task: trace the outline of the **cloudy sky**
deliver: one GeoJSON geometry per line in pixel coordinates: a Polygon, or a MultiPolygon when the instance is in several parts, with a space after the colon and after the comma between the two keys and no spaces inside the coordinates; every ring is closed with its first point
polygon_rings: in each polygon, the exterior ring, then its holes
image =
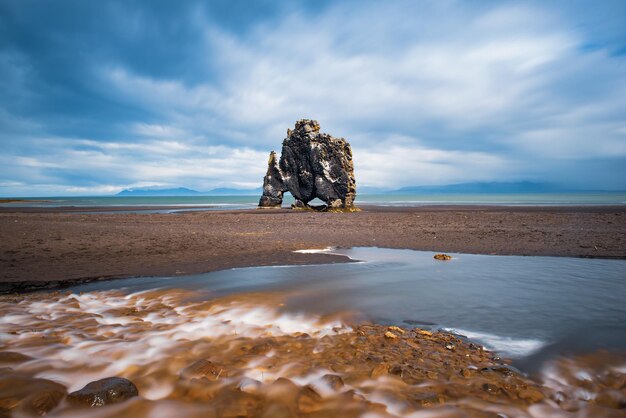
{"type": "Polygon", "coordinates": [[[219,187],[260,187],[269,151],[278,150],[287,130],[299,118],[317,119],[325,132],[348,139],[352,145],[358,186],[393,187],[480,181],[546,181],[579,188],[626,189],[626,1],[330,1],[70,1],[2,0],[0,8],[0,196],[110,194],[129,187],[180,186],[203,190],[219,187]]]}

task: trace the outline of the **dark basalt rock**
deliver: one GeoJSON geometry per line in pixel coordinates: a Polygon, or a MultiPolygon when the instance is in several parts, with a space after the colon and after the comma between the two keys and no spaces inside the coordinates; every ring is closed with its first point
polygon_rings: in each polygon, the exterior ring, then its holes
{"type": "Polygon", "coordinates": [[[259,206],[264,207],[280,207],[282,202],[284,192],[286,188],[284,184],[275,151],[271,151],[268,163],[268,169],[263,181],[263,194],[259,203],[259,206]]]}
{"type": "Polygon", "coordinates": [[[138,391],[135,385],[130,381],[126,379],[118,377],[111,377],[89,383],[84,387],[78,391],[73,392],[68,395],[67,401],[75,406],[96,407],[122,402],[128,399],[138,395],[138,391]]]}
{"type": "Polygon", "coordinates": [[[276,154],[272,152],[269,159],[267,173],[264,179],[263,194],[259,203],[259,207],[280,207],[284,192],[288,191],[296,198],[295,208],[309,208],[308,203],[317,197],[326,204],[326,208],[337,209],[350,209],[354,207],[354,200],[356,196],[356,185],[350,144],[344,138],[335,138],[327,134],[320,133],[320,126],[318,122],[313,120],[304,119],[297,122],[293,131],[288,128],[287,137],[283,142],[280,160],[276,161],[276,154]]]}

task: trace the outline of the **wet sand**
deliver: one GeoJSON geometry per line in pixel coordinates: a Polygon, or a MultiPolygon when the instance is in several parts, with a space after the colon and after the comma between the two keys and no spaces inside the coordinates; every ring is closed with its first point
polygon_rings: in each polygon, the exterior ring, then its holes
{"type": "Polygon", "coordinates": [[[626,258],[626,206],[605,207],[591,206],[569,207],[501,207],[455,206],[397,208],[371,206],[357,213],[325,213],[285,210],[204,211],[169,214],[79,214],[63,209],[36,209],[0,208],[0,292],[26,291],[41,288],[52,288],[81,282],[122,277],[190,274],[244,266],[345,262],[345,257],[326,254],[299,254],[292,251],[311,248],[373,246],[443,252],[512,255],[538,255],[609,258],[626,258]]]}

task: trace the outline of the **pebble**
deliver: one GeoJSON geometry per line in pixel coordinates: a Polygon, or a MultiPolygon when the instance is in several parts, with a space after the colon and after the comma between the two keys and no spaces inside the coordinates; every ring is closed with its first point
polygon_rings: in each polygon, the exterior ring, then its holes
{"type": "Polygon", "coordinates": [[[396,326],[391,326],[387,328],[390,331],[399,332],[397,333],[403,334],[406,332],[401,328],[396,326]]]}
{"type": "Polygon", "coordinates": [[[384,336],[389,339],[397,339],[398,337],[398,336],[391,332],[387,331],[388,332],[385,332],[384,336]]]}
{"type": "Polygon", "coordinates": [[[218,365],[208,360],[204,359],[200,359],[193,363],[189,366],[181,371],[180,376],[184,379],[202,378],[206,378],[210,380],[216,380],[227,375],[226,371],[223,366],[218,365]]]}
{"type": "Polygon", "coordinates": [[[311,386],[307,385],[308,386],[303,387],[298,394],[296,402],[297,402],[298,412],[305,414],[316,412],[321,408],[321,402],[322,398],[311,386]]]}
{"type": "Polygon", "coordinates": [[[327,374],[322,377],[322,380],[329,385],[332,389],[336,391],[340,389],[344,386],[344,382],[342,378],[340,376],[331,374],[327,374]]]}

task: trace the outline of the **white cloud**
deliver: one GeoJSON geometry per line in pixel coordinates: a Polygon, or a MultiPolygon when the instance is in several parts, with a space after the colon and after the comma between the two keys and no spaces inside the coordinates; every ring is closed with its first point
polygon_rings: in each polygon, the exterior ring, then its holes
{"type": "Polygon", "coordinates": [[[69,187],[62,187],[63,191],[70,194],[92,195],[109,194],[114,194],[120,191],[119,186],[109,185],[98,185],[100,186],[84,187],[71,186],[69,187]]]}
{"type": "Polygon", "coordinates": [[[277,143],[295,119],[314,116],[332,133],[357,136],[371,125],[384,125],[388,135],[408,131],[431,143],[438,141],[443,132],[425,132],[425,126],[435,123],[444,131],[466,137],[477,130],[508,137],[512,152],[518,147],[527,150],[525,142],[516,143],[512,139],[539,130],[561,129],[564,122],[575,128],[587,126],[591,129],[605,113],[567,122],[561,120],[573,112],[610,101],[612,110],[626,110],[626,76],[618,77],[610,91],[591,76],[594,72],[603,73],[623,66],[623,59],[580,51],[582,39],[555,16],[532,7],[502,6],[482,14],[453,4],[436,24],[428,21],[429,17],[407,10],[399,21],[400,8],[375,3],[352,11],[340,4],[318,17],[297,13],[287,16],[276,26],[259,25],[250,36],[242,38],[219,31],[212,25],[206,28],[206,39],[219,72],[218,79],[190,86],[175,80],[154,80],[117,68],[109,71],[107,76],[114,86],[147,106],[156,107],[174,121],[210,134],[209,140],[229,140],[245,142],[250,146],[259,147],[277,143]],[[558,84],[585,76],[591,93],[579,100],[558,84]],[[384,33],[399,25],[403,37],[394,38],[384,33]],[[376,47],[379,37],[390,43],[389,48],[376,47]],[[375,22],[375,29],[369,32],[361,27],[375,22]]]}
{"type": "Polygon", "coordinates": [[[135,133],[142,136],[150,138],[155,138],[172,139],[176,138],[183,139],[190,134],[184,130],[174,126],[150,124],[142,123],[137,123],[132,126],[130,130],[135,133]]]}
{"type": "MultiPolygon", "coordinates": [[[[75,142],[62,138],[46,138],[44,148],[40,142],[38,148],[50,151],[27,157],[18,157],[0,156],[0,161],[6,169],[21,167],[27,167],[31,178],[47,184],[60,184],[63,180],[73,185],[62,189],[71,194],[82,192],[103,193],[115,192],[128,187],[163,186],[184,186],[193,187],[203,191],[219,186],[259,184],[266,170],[267,153],[245,148],[232,148],[225,146],[173,146],[167,141],[151,141],[144,143],[107,142],[87,140],[75,141],[79,145],[88,146],[88,150],[68,146],[75,142]],[[105,184],[79,184],[84,182],[93,183],[94,175],[99,179],[107,179],[105,184]]],[[[7,185],[14,186],[17,181],[6,181],[7,185]]]]}
{"type": "Polygon", "coordinates": [[[355,174],[359,183],[368,186],[387,187],[391,184],[397,187],[416,185],[417,178],[420,185],[433,185],[449,183],[459,183],[475,181],[491,181],[502,173],[511,174],[511,163],[502,157],[483,152],[462,152],[428,148],[421,146],[397,146],[392,141],[382,144],[379,150],[354,150],[355,174]]]}
{"type": "MultiPolygon", "coordinates": [[[[207,71],[193,79],[149,75],[123,61],[98,63],[98,80],[115,100],[147,111],[152,117],[127,123],[118,138],[103,140],[28,136],[5,152],[6,167],[0,171],[3,183],[21,182],[29,184],[84,180],[104,185],[76,184],[77,188],[115,187],[143,182],[206,189],[217,186],[261,184],[268,151],[279,149],[286,130],[300,117],[318,118],[324,131],[347,138],[353,146],[358,185],[390,187],[470,181],[532,178],[537,163],[548,167],[557,160],[579,161],[626,157],[624,117],[626,113],[626,88],[625,57],[601,48],[587,49],[589,41],[570,17],[542,3],[499,3],[489,6],[453,1],[424,3],[411,1],[388,3],[334,3],[321,13],[292,12],[277,19],[259,21],[240,33],[225,29],[194,14],[194,25],[204,26],[197,55],[190,58],[207,71]]],[[[14,132],[45,125],[16,119],[14,132]]],[[[564,174],[544,170],[545,179],[564,174]]],[[[0,122],[11,118],[0,108],[0,122]]]]}

